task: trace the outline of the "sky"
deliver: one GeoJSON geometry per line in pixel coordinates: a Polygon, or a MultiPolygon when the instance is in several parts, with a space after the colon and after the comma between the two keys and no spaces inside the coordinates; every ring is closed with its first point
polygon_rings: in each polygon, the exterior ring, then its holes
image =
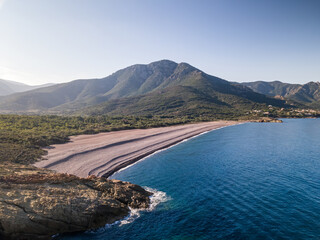
{"type": "Polygon", "coordinates": [[[176,62],[186,62],[210,74],[231,81],[243,82],[260,80],[269,81],[278,80],[291,83],[305,83],[311,81],[320,81],[320,0],[165,0],[0,0],[0,79],[11,80],[33,85],[47,83],[67,82],[76,79],[98,78],[107,76],[118,70],[134,64],[145,64],[167,58],[176,62]]]}

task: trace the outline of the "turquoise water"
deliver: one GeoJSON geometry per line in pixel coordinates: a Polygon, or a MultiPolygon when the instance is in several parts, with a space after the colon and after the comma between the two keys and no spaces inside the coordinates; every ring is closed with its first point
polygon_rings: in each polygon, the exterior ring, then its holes
{"type": "Polygon", "coordinates": [[[128,181],[162,191],[166,193],[166,198],[152,212],[140,212],[140,216],[131,223],[127,224],[117,224],[101,229],[95,233],[85,233],[61,237],[64,239],[219,239],[320,239],[320,119],[288,119],[283,124],[273,123],[248,123],[216,130],[189,140],[152,156],[112,176],[112,178],[128,181]]]}

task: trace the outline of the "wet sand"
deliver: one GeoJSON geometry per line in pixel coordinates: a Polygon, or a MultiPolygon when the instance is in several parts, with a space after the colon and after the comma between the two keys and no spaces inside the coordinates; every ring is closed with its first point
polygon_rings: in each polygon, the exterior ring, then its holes
{"type": "Polygon", "coordinates": [[[157,151],[178,143],[184,140],[202,133],[223,127],[240,123],[232,121],[218,121],[214,122],[209,122],[148,129],[138,129],[118,131],[88,135],[70,136],[70,142],[63,144],[52,145],[46,149],[49,153],[43,158],[47,159],[35,163],[34,165],[38,167],[47,168],[63,173],[67,173],[76,175],[80,177],[86,177],[90,175],[102,176],[107,177],[119,170],[157,151]]]}

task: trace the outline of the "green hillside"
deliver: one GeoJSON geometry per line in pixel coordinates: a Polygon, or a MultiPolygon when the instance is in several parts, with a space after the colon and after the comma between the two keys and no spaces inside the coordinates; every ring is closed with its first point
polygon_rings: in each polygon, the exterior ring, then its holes
{"type": "Polygon", "coordinates": [[[302,85],[294,94],[290,95],[290,99],[294,99],[293,100],[305,103],[314,103],[319,101],[320,99],[320,83],[318,82],[309,82],[309,83],[302,85]]]}
{"type": "Polygon", "coordinates": [[[241,112],[245,110],[270,105],[281,107],[286,107],[285,101],[272,98],[255,92],[245,86],[234,84],[222,79],[209,75],[186,63],[177,63],[167,60],[163,60],[146,65],[134,65],[119,71],[103,79],[77,80],[68,83],[60,84],[27,92],[14,94],[0,99],[0,112],[9,113],[67,113],[106,114],[156,114],[160,115],[171,114],[175,115],[192,114],[223,114],[231,112],[241,112]]]}
{"type": "Polygon", "coordinates": [[[112,115],[145,115],[149,114],[156,115],[168,115],[183,116],[187,115],[198,116],[208,116],[213,115],[223,118],[242,115],[244,111],[263,108],[267,105],[272,105],[280,107],[285,107],[286,105],[284,101],[268,97],[254,92],[245,87],[231,84],[229,82],[213,78],[200,72],[180,83],[182,85],[170,86],[165,88],[145,95],[141,95],[134,97],[123,98],[111,100],[93,107],[90,107],[77,112],[82,114],[95,115],[105,114],[112,115]]]}
{"type": "Polygon", "coordinates": [[[287,97],[292,94],[294,94],[301,85],[297,84],[293,84],[283,83],[279,81],[267,82],[261,81],[257,81],[255,82],[249,82],[241,83],[244,85],[250,88],[254,91],[263,94],[270,96],[278,96],[287,97]]]}
{"type": "Polygon", "coordinates": [[[283,83],[278,81],[270,82],[256,81],[258,82],[253,82],[243,83],[241,84],[250,88],[254,91],[265,95],[282,97],[314,108],[319,108],[320,104],[320,82],[311,82],[302,85],[298,84],[293,84],[283,83]]]}

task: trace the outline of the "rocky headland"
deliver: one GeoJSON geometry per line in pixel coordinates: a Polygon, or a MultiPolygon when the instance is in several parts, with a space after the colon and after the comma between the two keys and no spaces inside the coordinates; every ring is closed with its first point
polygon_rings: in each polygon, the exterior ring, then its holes
{"type": "Polygon", "coordinates": [[[129,214],[130,208],[149,208],[151,193],[145,190],[141,187],[130,183],[91,176],[87,178],[80,178],[71,174],[56,173],[50,170],[38,168],[31,166],[9,163],[1,163],[0,170],[0,239],[51,239],[54,234],[82,231],[99,228],[123,218],[129,214]]]}
{"type": "Polygon", "coordinates": [[[48,160],[37,161],[34,166],[5,161],[0,163],[0,239],[51,239],[53,235],[61,233],[69,233],[96,229],[121,219],[128,215],[131,207],[143,209],[150,207],[150,198],[152,194],[141,187],[127,182],[105,179],[112,173],[156,151],[167,147],[204,132],[240,123],[233,121],[218,121],[149,129],[137,129],[71,137],[69,142],[65,144],[52,145],[46,149],[49,153],[44,157],[48,160]]]}

